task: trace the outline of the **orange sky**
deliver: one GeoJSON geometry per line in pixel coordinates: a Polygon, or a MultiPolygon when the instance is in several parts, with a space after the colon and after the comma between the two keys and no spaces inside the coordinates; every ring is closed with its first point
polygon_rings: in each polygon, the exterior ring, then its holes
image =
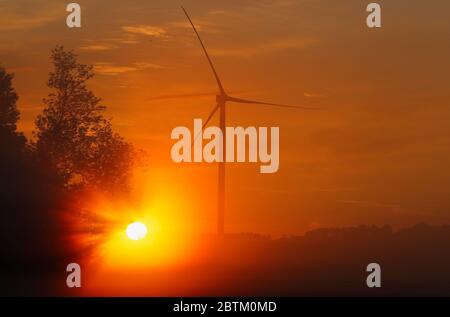
{"type": "Polygon", "coordinates": [[[82,8],[82,29],[70,29],[65,26],[65,1],[1,0],[0,5],[0,63],[16,75],[14,83],[20,97],[19,106],[22,113],[20,128],[30,136],[35,118],[42,108],[42,99],[48,92],[45,85],[50,67],[49,52],[57,43],[76,50],[82,62],[95,65],[96,75],[90,86],[108,108],[116,129],[131,142],[150,153],[150,168],[143,200],[154,200],[167,205],[165,212],[190,220],[206,232],[215,230],[215,201],[217,177],[215,165],[177,165],[170,160],[171,130],[178,125],[192,125],[193,118],[206,118],[215,103],[216,85],[200,47],[180,8],[181,3],[188,10],[210,52],[227,91],[237,96],[281,103],[299,104],[323,108],[322,112],[303,112],[249,105],[229,104],[227,112],[229,126],[280,126],[280,171],[275,174],[259,174],[259,164],[230,164],[227,171],[227,198],[226,231],[231,232],[254,232],[278,234],[300,233],[316,227],[372,224],[402,226],[420,222],[441,223],[450,221],[449,189],[450,185],[450,127],[448,120],[450,113],[450,41],[450,4],[443,1],[378,1],[382,6],[382,28],[376,30],[365,27],[366,1],[285,0],[277,1],[117,1],[110,0],[78,1],[82,8]],[[177,198],[186,209],[168,207],[177,198]]]}

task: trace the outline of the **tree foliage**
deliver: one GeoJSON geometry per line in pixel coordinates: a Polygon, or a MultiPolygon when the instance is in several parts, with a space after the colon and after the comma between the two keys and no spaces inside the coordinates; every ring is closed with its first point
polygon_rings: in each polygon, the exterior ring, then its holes
{"type": "Polygon", "coordinates": [[[20,114],[17,108],[18,95],[12,85],[13,75],[6,72],[4,68],[0,66],[0,146],[4,149],[8,149],[8,151],[2,150],[2,156],[6,155],[10,152],[21,150],[25,145],[25,139],[23,135],[17,132],[17,123],[20,118],[20,114]]]}
{"type": "Polygon", "coordinates": [[[132,146],[123,140],[123,138],[113,131],[111,120],[105,117],[105,107],[101,102],[87,86],[87,81],[94,76],[93,67],[79,63],[77,56],[73,51],[66,51],[62,46],[57,46],[51,53],[54,68],[49,77],[47,85],[53,90],[44,101],[46,107],[36,121],[36,148],[39,154],[52,162],[67,187],[80,186],[94,187],[106,191],[113,191],[122,189],[126,186],[134,160],[134,152],[132,146]]]}
{"type": "Polygon", "coordinates": [[[23,134],[17,131],[17,125],[20,115],[17,106],[18,96],[12,84],[13,75],[8,73],[4,68],[0,67],[0,254],[6,255],[0,258],[0,267],[8,267],[29,272],[32,265],[44,265],[51,266],[52,261],[64,257],[65,250],[55,247],[62,236],[58,220],[58,214],[61,209],[60,201],[62,193],[60,179],[56,177],[52,168],[46,161],[39,161],[23,134]],[[40,258],[48,259],[48,263],[37,263],[40,258]],[[39,243],[35,243],[37,237],[39,237],[39,243]]]}

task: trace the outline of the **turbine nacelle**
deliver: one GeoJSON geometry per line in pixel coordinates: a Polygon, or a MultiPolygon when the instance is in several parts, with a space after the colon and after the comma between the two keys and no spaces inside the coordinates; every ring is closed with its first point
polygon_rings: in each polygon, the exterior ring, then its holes
{"type": "Polygon", "coordinates": [[[228,100],[229,102],[229,96],[223,93],[224,94],[220,94],[216,95],[216,98],[217,104],[225,104],[228,100]]]}

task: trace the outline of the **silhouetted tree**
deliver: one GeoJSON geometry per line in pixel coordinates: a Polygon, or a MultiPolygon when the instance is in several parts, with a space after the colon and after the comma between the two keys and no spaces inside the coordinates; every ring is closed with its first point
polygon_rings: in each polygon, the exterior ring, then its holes
{"type": "Polygon", "coordinates": [[[24,148],[26,141],[25,137],[22,134],[17,132],[17,123],[20,117],[20,114],[17,108],[18,95],[12,86],[13,75],[6,72],[4,68],[0,66],[0,145],[2,158],[13,153],[12,152],[20,151],[24,148]]]}
{"type": "Polygon", "coordinates": [[[23,170],[23,164],[26,146],[26,139],[21,133],[17,132],[17,123],[20,117],[20,114],[17,108],[17,104],[18,96],[12,85],[13,75],[6,72],[4,68],[0,67],[0,198],[3,203],[8,203],[15,192],[20,190],[19,186],[13,186],[17,183],[13,181],[20,176],[23,170]]]}
{"type": "Polygon", "coordinates": [[[94,76],[93,67],[89,65],[80,64],[77,59],[77,55],[72,51],[66,51],[62,46],[57,46],[51,53],[54,69],[49,75],[48,86],[53,90],[44,101],[46,107],[41,115],[36,120],[37,131],[34,133],[37,139],[36,146],[39,155],[47,158],[56,168],[59,174],[63,178],[66,187],[92,186],[105,191],[112,191],[125,188],[133,163],[134,154],[132,146],[123,140],[123,138],[113,131],[111,121],[104,116],[105,106],[101,104],[101,100],[86,86],[86,82],[94,76]]]}
{"type": "Polygon", "coordinates": [[[62,196],[62,182],[56,177],[53,169],[43,160],[38,160],[32,147],[28,145],[25,136],[16,130],[20,114],[17,108],[18,96],[12,85],[13,76],[0,67],[0,255],[0,268],[1,280],[7,283],[6,278],[11,279],[11,286],[21,289],[19,280],[23,280],[30,288],[29,280],[26,273],[46,271],[60,267],[67,257],[67,248],[62,247],[64,234],[61,229],[60,216],[64,200],[62,196]]]}

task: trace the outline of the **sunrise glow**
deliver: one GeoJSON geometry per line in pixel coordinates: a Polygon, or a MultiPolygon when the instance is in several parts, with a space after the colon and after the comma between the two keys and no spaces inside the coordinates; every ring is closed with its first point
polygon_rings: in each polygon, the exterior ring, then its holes
{"type": "Polygon", "coordinates": [[[132,240],[140,240],[145,238],[148,232],[147,228],[145,224],[141,222],[134,222],[130,224],[129,224],[126,230],[127,237],[132,240]]]}

